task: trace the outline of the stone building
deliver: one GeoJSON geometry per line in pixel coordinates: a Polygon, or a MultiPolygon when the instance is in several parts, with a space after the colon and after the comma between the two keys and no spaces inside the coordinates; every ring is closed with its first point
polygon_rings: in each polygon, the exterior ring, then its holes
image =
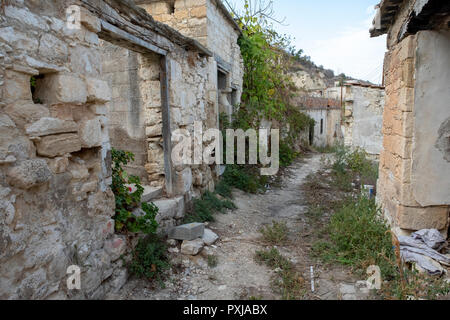
{"type": "Polygon", "coordinates": [[[358,81],[346,81],[342,87],[340,86],[329,88],[323,91],[322,95],[328,98],[332,98],[342,101],[342,107],[343,111],[342,118],[342,128],[343,141],[346,146],[363,149],[370,155],[378,158],[381,152],[383,136],[382,135],[382,123],[385,100],[385,91],[383,86],[365,84],[358,81]]]}
{"type": "Polygon", "coordinates": [[[207,48],[213,52],[214,59],[210,59],[211,69],[217,69],[219,112],[231,116],[232,112],[232,107],[239,103],[242,92],[243,66],[243,62],[237,40],[242,33],[238,25],[224,5],[221,0],[138,0],[135,2],[148,11],[155,19],[177,30],[184,35],[197,40],[207,48]]]}
{"type": "Polygon", "coordinates": [[[218,127],[218,82],[216,59],[213,52],[200,43],[155,20],[131,0],[28,1],[4,0],[0,2],[0,293],[0,299],[102,298],[106,292],[120,289],[128,277],[120,256],[127,251],[127,238],[114,234],[114,196],[111,191],[111,147],[129,149],[136,153],[136,161],[130,168],[148,184],[144,201],[163,196],[168,197],[154,202],[161,208],[157,218],[163,228],[169,228],[183,217],[185,200],[189,200],[195,192],[214,187],[215,169],[208,166],[186,167],[172,165],[171,152],[173,144],[172,133],[175,129],[193,130],[194,120],[206,127],[218,127]],[[67,290],[67,267],[76,264],[81,268],[81,290],[67,290]]]}
{"type": "Polygon", "coordinates": [[[323,147],[332,146],[342,141],[341,122],[341,113],[340,101],[334,99],[330,99],[314,97],[295,97],[292,102],[296,105],[306,114],[315,120],[315,126],[310,128],[309,137],[309,144],[318,147],[323,147]]]}
{"type": "Polygon", "coordinates": [[[378,11],[371,31],[371,36],[388,35],[384,71],[386,91],[386,103],[383,119],[383,148],[380,158],[380,177],[378,185],[378,199],[383,208],[385,215],[398,233],[427,228],[435,228],[447,234],[449,224],[450,192],[450,47],[450,5],[449,1],[433,0],[418,1],[410,0],[398,1],[384,0],[378,6],[378,11]]]}

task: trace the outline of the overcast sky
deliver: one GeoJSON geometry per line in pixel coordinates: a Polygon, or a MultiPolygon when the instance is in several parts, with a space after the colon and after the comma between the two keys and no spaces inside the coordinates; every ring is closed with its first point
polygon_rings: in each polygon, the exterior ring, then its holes
{"type": "MultiPolygon", "coordinates": [[[[305,54],[310,56],[317,65],[322,65],[326,68],[333,69],[337,74],[343,72],[350,76],[381,84],[384,54],[386,50],[386,37],[370,38],[369,32],[375,12],[374,7],[380,0],[274,0],[274,8],[277,18],[284,18],[286,26],[275,25],[279,32],[292,36],[295,46],[304,50],[305,54]]],[[[243,4],[244,0],[227,0],[231,4],[235,4],[239,9],[243,4]]]]}

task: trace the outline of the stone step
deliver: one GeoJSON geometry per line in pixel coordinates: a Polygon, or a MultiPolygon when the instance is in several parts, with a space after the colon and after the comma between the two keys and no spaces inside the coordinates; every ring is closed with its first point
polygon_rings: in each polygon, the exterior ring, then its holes
{"type": "Polygon", "coordinates": [[[185,204],[184,203],[184,197],[176,197],[178,198],[166,199],[157,199],[152,202],[159,208],[159,212],[157,216],[157,221],[159,222],[164,220],[177,219],[181,219],[184,215],[185,204]]]}
{"type": "Polygon", "coordinates": [[[143,186],[144,188],[144,192],[141,199],[142,202],[150,202],[156,199],[161,196],[163,192],[163,188],[161,187],[155,187],[147,186],[143,186]]]}

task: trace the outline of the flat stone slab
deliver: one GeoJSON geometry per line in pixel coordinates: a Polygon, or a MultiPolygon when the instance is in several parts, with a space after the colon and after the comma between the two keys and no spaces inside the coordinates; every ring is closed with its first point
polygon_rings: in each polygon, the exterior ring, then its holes
{"type": "Polygon", "coordinates": [[[159,188],[147,186],[143,186],[144,188],[144,192],[141,199],[142,202],[149,202],[155,199],[156,199],[162,195],[163,190],[161,187],[159,188]]]}
{"type": "Polygon", "coordinates": [[[192,224],[187,224],[176,227],[175,227],[170,230],[168,235],[169,239],[181,240],[185,240],[190,241],[195,239],[202,238],[204,233],[205,227],[203,223],[190,223],[192,224]]]}

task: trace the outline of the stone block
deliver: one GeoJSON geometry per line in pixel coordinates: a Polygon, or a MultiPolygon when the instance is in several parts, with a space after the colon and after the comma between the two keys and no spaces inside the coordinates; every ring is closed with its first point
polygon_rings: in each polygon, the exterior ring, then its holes
{"type": "Polygon", "coordinates": [[[199,6],[201,7],[196,7],[191,9],[190,11],[191,17],[199,18],[203,18],[207,16],[207,7],[205,6],[199,6]]]}
{"type": "Polygon", "coordinates": [[[69,159],[66,157],[56,157],[58,158],[51,159],[47,159],[47,163],[51,171],[55,174],[60,174],[66,172],[69,165],[69,159]]]}
{"type": "Polygon", "coordinates": [[[87,100],[87,90],[85,82],[79,77],[73,75],[57,74],[48,74],[41,80],[35,94],[35,96],[45,103],[50,104],[66,103],[77,104],[84,104],[87,100]]]}
{"type": "Polygon", "coordinates": [[[68,57],[68,46],[62,41],[56,37],[50,34],[44,34],[41,38],[39,44],[39,55],[48,59],[53,60],[66,61],[68,57]]]}
{"type": "Polygon", "coordinates": [[[102,128],[100,120],[98,118],[94,119],[85,121],[80,124],[80,132],[79,130],[81,144],[83,148],[89,148],[98,147],[102,145],[102,128]]]}
{"type": "Polygon", "coordinates": [[[162,124],[157,124],[155,125],[146,127],[146,136],[152,138],[150,137],[155,137],[163,135],[162,134],[162,124]]]}
{"type": "Polygon", "coordinates": [[[179,240],[185,240],[190,241],[195,239],[202,238],[204,233],[205,227],[203,223],[190,223],[192,224],[187,224],[172,228],[169,232],[168,238],[172,239],[179,240]]]}
{"type": "Polygon", "coordinates": [[[34,159],[32,160],[28,160],[22,161],[19,165],[14,167],[9,170],[7,174],[8,180],[10,185],[20,188],[25,189],[29,189],[36,186],[41,185],[49,181],[52,175],[52,174],[45,160],[41,159],[34,159]]]}
{"type": "Polygon", "coordinates": [[[175,177],[174,186],[174,190],[175,194],[179,195],[183,195],[189,192],[193,184],[193,180],[191,168],[186,168],[180,172],[176,172],[175,177]]]}
{"type": "Polygon", "coordinates": [[[91,79],[86,79],[87,87],[87,94],[88,92],[87,101],[90,102],[105,103],[110,101],[111,99],[111,94],[112,96],[111,90],[107,82],[102,80],[89,78],[91,79]]]}
{"type": "Polygon", "coordinates": [[[11,118],[16,124],[18,126],[22,128],[27,124],[38,121],[42,118],[50,116],[50,112],[46,106],[39,104],[34,104],[30,102],[21,101],[8,105],[4,110],[11,118]]]}
{"type": "Polygon", "coordinates": [[[81,24],[89,30],[95,33],[97,33],[101,31],[101,24],[100,19],[95,16],[87,10],[82,8],[81,13],[80,19],[81,24]]]}
{"type": "Polygon", "coordinates": [[[206,228],[204,231],[203,237],[202,238],[203,242],[207,245],[211,245],[215,243],[219,238],[219,236],[211,230],[206,228]]]}
{"type": "Polygon", "coordinates": [[[62,134],[60,135],[56,135],[46,136],[37,141],[36,142],[37,151],[39,155],[53,158],[57,156],[62,156],[69,153],[76,152],[81,150],[81,142],[77,134],[62,134]]]}
{"type": "Polygon", "coordinates": [[[109,240],[105,242],[105,251],[110,255],[111,259],[111,261],[115,261],[119,259],[123,254],[125,254],[127,247],[127,243],[125,237],[119,236],[114,236],[113,239],[109,240]]]}
{"type": "Polygon", "coordinates": [[[30,86],[30,75],[10,70],[7,70],[5,75],[6,75],[3,87],[3,101],[8,103],[20,100],[32,101],[32,96],[30,86]]]}
{"type": "Polygon", "coordinates": [[[175,217],[177,213],[178,204],[176,200],[172,199],[163,199],[155,201],[154,200],[154,205],[159,208],[159,212],[157,216],[157,220],[158,222],[175,218],[175,217]]]}
{"type": "Polygon", "coordinates": [[[187,241],[188,240],[183,241],[182,245],[181,246],[181,252],[182,254],[194,256],[200,253],[204,246],[204,243],[202,239],[195,239],[197,240],[187,241]]]}
{"type": "Polygon", "coordinates": [[[398,211],[396,217],[397,222],[397,226],[403,229],[412,230],[433,229],[442,230],[448,227],[449,213],[449,207],[411,207],[399,206],[398,211]]]}
{"type": "Polygon", "coordinates": [[[27,126],[26,127],[26,133],[30,136],[38,137],[57,134],[62,133],[78,133],[78,125],[73,121],[62,120],[55,118],[45,117],[27,126]]]}
{"type": "Polygon", "coordinates": [[[149,202],[161,196],[162,194],[163,189],[162,188],[158,188],[147,186],[142,186],[144,187],[144,191],[142,197],[141,196],[141,201],[144,203],[149,202]]]}

